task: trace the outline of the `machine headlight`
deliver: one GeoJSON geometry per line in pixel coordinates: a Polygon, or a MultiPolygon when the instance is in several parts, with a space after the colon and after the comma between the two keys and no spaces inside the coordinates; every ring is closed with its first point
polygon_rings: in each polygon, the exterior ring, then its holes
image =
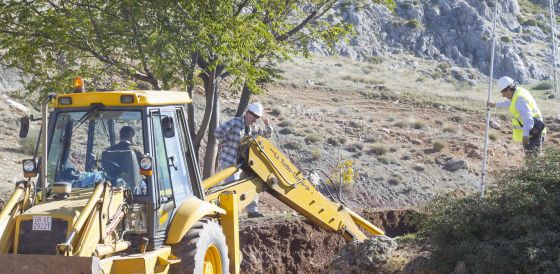
{"type": "Polygon", "coordinates": [[[34,159],[27,159],[22,161],[22,165],[24,174],[24,177],[28,177],[27,178],[31,177],[35,177],[37,172],[36,169],[36,163],[34,159]]]}
{"type": "Polygon", "coordinates": [[[23,171],[27,173],[30,173],[35,171],[35,161],[32,159],[28,159],[23,161],[23,171]]]}
{"type": "Polygon", "coordinates": [[[140,171],[141,175],[145,175],[148,176],[152,175],[153,171],[152,173],[153,164],[152,157],[148,155],[144,156],[142,156],[140,160],[140,171]]]}

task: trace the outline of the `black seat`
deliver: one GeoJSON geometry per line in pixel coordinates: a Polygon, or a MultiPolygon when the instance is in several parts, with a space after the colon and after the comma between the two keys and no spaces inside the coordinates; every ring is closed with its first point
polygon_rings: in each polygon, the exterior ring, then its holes
{"type": "Polygon", "coordinates": [[[130,150],[118,150],[114,151],[106,151],[102,152],[102,158],[101,163],[103,168],[108,175],[114,179],[118,178],[122,178],[125,182],[128,187],[132,190],[140,186],[142,179],[140,175],[139,168],[139,164],[137,160],[136,156],[134,152],[130,150]],[[120,168],[116,168],[112,163],[117,164],[120,168]]]}

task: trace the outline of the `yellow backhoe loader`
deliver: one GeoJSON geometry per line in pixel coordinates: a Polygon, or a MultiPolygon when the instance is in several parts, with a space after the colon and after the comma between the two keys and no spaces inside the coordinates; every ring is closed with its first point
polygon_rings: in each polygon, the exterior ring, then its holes
{"type": "MultiPolygon", "coordinates": [[[[42,106],[42,116],[39,120],[42,125],[35,158],[22,161],[24,179],[16,183],[15,191],[0,214],[0,273],[239,273],[240,260],[238,224],[240,211],[247,206],[256,194],[266,191],[325,230],[339,234],[347,240],[363,240],[367,237],[361,229],[375,235],[383,235],[382,231],[346,207],[340,200],[335,201],[324,194],[269,141],[261,137],[246,137],[240,145],[237,164],[221,171],[206,180],[201,180],[188,126],[186,106],[192,102],[187,93],[167,91],[113,91],[109,92],[79,92],[49,96],[42,106]],[[225,185],[219,183],[240,169],[248,176],[225,185]]],[[[23,117],[20,135],[25,136],[31,119],[23,117]]]]}

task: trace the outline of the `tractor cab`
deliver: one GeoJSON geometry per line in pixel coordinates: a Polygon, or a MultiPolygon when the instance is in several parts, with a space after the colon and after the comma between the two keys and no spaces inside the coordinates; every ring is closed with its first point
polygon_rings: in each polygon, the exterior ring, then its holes
{"type": "Polygon", "coordinates": [[[153,91],[120,92],[97,92],[62,94],[53,98],[51,102],[52,110],[49,118],[47,138],[48,138],[46,170],[40,173],[37,192],[45,193],[45,199],[41,199],[42,203],[56,200],[73,198],[73,193],[81,193],[87,189],[93,189],[100,181],[109,182],[113,188],[121,188],[126,194],[128,212],[122,231],[126,231],[131,242],[144,241],[148,249],[155,249],[163,243],[165,233],[176,208],[186,199],[193,196],[204,199],[200,183],[200,177],[192,147],[189,131],[186,121],[186,104],[191,102],[187,94],[183,92],[153,91]],[[44,179],[40,179],[43,173],[48,174],[44,179]],[[61,185],[65,190],[61,194],[61,185]]]}

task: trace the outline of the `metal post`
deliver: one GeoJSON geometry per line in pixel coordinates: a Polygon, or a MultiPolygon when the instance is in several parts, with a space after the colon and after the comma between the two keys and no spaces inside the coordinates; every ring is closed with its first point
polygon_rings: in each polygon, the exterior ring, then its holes
{"type": "Polygon", "coordinates": [[[41,155],[42,155],[41,162],[41,202],[46,201],[47,195],[47,186],[48,180],[47,182],[48,173],[47,175],[48,151],[48,139],[49,141],[48,132],[48,126],[49,122],[48,113],[48,109],[49,103],[52,99],[51,95],[48,95],[45,101],[42,106],[42,118],[41,137],[40,139],[43,143],[41,155]]]}
{"type": "Polygon", "coordinates": [[[554,8],[554,2],[553,0],[549,0],[550,25],[551,31],[551,54],[552,54],[551,58],[553,79],[554,91],[555,96],[557,97],[559,96],[558,91],[556,72],[556,37],[555,33],[556,29],[555,13],[554,8]]]}
{"type": "MultiPolygon", "coordinates": [[[[483,198],[484,196],[486,185],[486,168],[487,158],[488,142],[490,115],[490,108],[487,103],[486,116],[486,123],[484,141],[483,155],[482,172],[481,180],[480,185],[480,197],[483,198]]],[[[495,33],[497,12],[497,0],[494,0],[494,10],[492,32],[492,40],[491,55],[489,79],[489,85],[487,95],[487,102],[489,102],[491,98],[491,94],[493,81],[493,73],[495,49],[496,37],[495,33]]]]}

